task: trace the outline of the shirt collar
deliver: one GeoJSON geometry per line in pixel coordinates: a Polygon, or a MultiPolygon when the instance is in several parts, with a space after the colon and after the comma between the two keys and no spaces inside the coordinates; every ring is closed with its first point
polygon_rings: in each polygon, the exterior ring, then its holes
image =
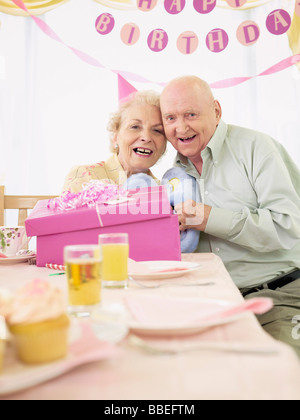
{"type": "Polygon", "coordinates": [[[225,140],[227,132],[227,124],[222,120],[221,119],[216,129],[214,134],[209,142],[207,146],[207,148],[211,150],[213,160],[215,161],[218,160],[219,156],[225,140]]]}

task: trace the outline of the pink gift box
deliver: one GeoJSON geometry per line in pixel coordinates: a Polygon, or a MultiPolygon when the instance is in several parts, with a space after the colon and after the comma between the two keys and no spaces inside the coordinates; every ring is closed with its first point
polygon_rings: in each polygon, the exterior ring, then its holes
{"type": "Polygon", "coordinates": [[[102,233],[128,233],[129,237],[130,258],[137,261],[162,260],[181,260],[180,235],[177,215],[173,214],[165,187],[155,187],[129,191],[129,195],[124,201],[98,204],[96,208],[83,207],[69,210],[48,209],[48,200],[42,200],[38,202],[25,222],[27,237],[37,237],[37,266],[44,267],[47,263],[58,264],[63,264],[63,248],[67,245],[91,243],[98,244],[98,235],[102,233]]]}

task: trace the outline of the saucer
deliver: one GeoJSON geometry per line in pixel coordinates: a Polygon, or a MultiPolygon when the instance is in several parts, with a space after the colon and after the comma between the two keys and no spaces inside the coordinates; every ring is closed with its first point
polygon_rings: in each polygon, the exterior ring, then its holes
{"type": "Polygon", "coordinates": [[[72,322],[70,327],[69,338],[69,347],[67,356],[63,359],[48,363],[32,365],[22,363],[16,357],[14,348],[8,344],[2,372],[0,376],[0,396],[7,395],[27,389],[58,377],[66,373],[79,366],[89,363],[112,358],[118,356],[120,350],[115,346],[127,336],[128,330],[126,326],[114,323],[98,323],[94,320],[93,324],[72,322]]]}
{"type": "Polygon", "coordinates": [[[35,257],[35,255],[25,255],[23,256],[17,256],[4,258],[0,258],[0,265],[9,265],[16,264],[20,263],[25,262],[35,257]]]}
{"type": "Polygon", "coordinates": [[[145,261],[143,262],[135,262],[134,267],[131,271],[129,268],[129,276],[137,280],[149,280],[164,279],[180,277],[186,274],[201,268],[200,264],[192,262],[176,261],[145,261]]]}

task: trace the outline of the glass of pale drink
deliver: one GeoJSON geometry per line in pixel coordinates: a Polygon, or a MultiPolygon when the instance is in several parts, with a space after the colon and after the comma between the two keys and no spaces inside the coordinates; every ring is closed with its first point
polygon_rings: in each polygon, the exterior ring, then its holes
{"type": "Polygon", "coordinates": [[[99,243],[102,255],[102,261],[101,278],[103,287],[116,288],[126,288],[128,284],[128,268],[129,248],[128,233],[111,233],[109,234],[99,234],[99,243]]]}
{"type": "Polygon", "coordinates": [[[77,317],[89,317],[94,309],[101,301],[101,267],[102,259],[100,245],[85,244],[83,245],[72,245],[64,247],[64,262],[68,284],[69,314],[77,317]]]}

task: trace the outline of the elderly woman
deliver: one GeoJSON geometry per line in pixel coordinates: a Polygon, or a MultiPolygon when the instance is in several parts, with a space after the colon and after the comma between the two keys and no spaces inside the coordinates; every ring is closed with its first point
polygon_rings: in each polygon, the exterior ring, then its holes
{"type": "Polygon", "coordinates": [[[107,161],[96,163],[92,165],[77,166],[73,168],[67,176],[64,184],[63,191],[69,191],[76,193],[82,189],[82,185],[92,180],[103,180],[113,184],[122,185],[126,180],[130,176],[137,173],[144,173],[151,176],[158,182],[149,169],[158,161],[165,151],[167,142],[164,132],[160,109],[160,105],[159,94],[152,91],[138,91],[128,101],[120,105],[119,110],[111,115],[108,125],[108,129],[110,136],[112,156],[107,161]]]}

